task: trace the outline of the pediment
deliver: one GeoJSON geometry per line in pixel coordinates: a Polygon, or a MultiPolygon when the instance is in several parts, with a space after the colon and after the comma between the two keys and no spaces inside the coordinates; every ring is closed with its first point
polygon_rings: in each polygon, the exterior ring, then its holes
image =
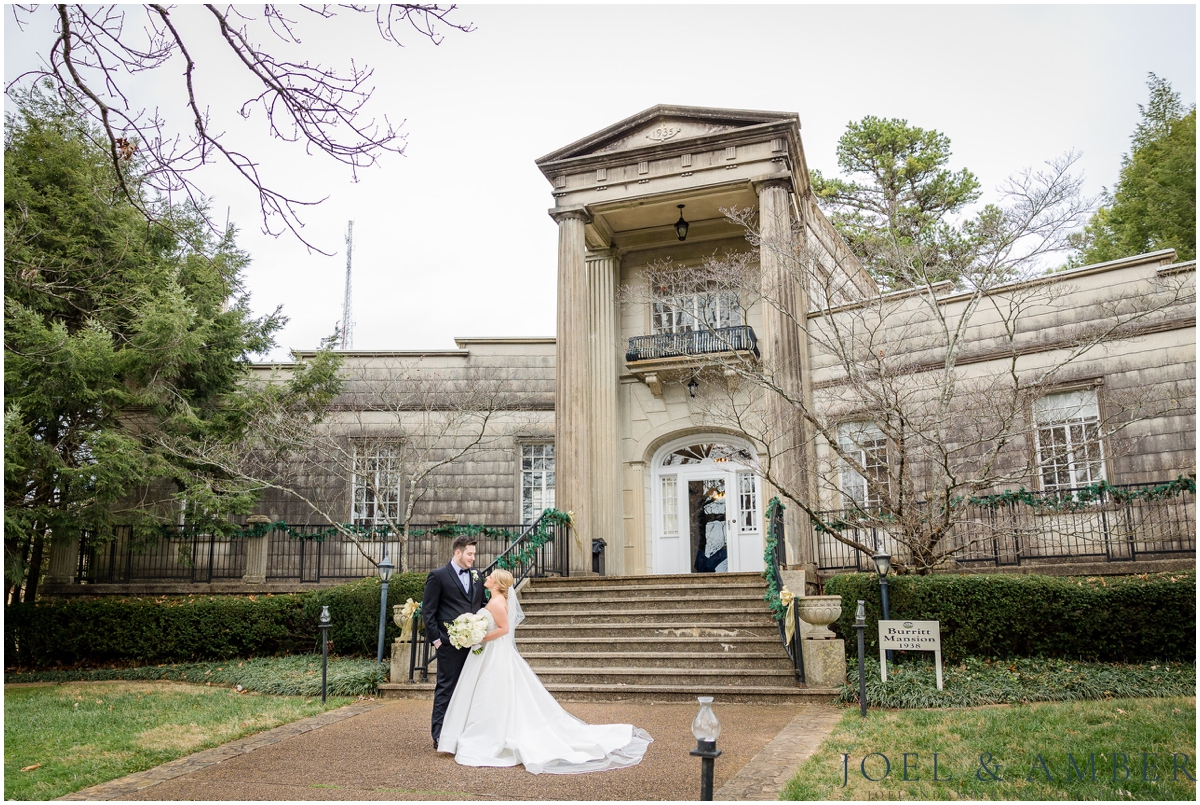
{"type": "Polygon", "coordinates": [[[537,160],[539,165],[580,157],[595,156],[718,134],[767,123],[798,122],[798,116],[792,113],[658,105],[577,141],[537,160]]]}

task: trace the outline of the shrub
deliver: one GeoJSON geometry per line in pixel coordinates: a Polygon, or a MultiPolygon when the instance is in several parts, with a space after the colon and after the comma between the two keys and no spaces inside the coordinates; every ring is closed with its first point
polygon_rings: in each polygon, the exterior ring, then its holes
{"type": "MultiPolygon", "coordinates": [[[[1117,577],[1058,577],[1031,575],[958,575],[900,576],[889,578],[889,598],[891,619],[939,620],[943,654],[947,662],[969,657],[1047,657],[1114,662],[1143,662],[1149,660],[1194,661],[1196,656],[1196,571],[1117,577]]],[[[834,627],[845,639],[854,640],[853,624],[857,599],[866,601],[867,622],[866,639],[877,655],[877,622],[881,615],[879,583],[873,574],[845,574],[827,581],[825,592],[842,596],[842,614],[834,627]]]]}
{"type": "MultiPolygon", "coordinates": [[[[341,655],[375,656],[381,584],[375,577],[331,588],[301,594],[229,596],[189,596],[51,601],[8,606],[5,615],[5,664],[42,669],[58,665],[139,664],[239,658],[319,651],[318,621],[321,605],[330,606],[332,650],[341,655]]],[[[411,597],[421,599],[425,574],[409,573],[394,576],[389,587],[387,645],[399,634],[392,618],[391,605],[411,597]]]]}
{"type": "MultiPolygon", "coordinates": [[[[304,603],[305,617],[313,624],[318,623],[321,606],[329,605],[331,620],[330,637],[332,650],[341,655],[375,656],[377,649],[381,583],[376,576],[307,594],[304,603]]],[[[399,628],[395,625],[392,606],[404,604],[407,598],[422,601],[426,573],[404,573],[394,575],[389,582],[385,640],[385,657],[390,656],[391,642],[399,636],[399,628]]],[[[315,642],[319,645],[319,639],[314,637],[315,642]]]]}

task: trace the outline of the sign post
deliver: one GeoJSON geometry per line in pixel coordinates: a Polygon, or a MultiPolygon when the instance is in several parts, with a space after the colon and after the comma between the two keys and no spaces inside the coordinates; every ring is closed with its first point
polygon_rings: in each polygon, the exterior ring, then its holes
{"type": "Polygon", "coordinates": [[[887,681],[886,655],[889,650],[905,650],[932,651],[935,656],[937,690],[943,690],[943,684],[940,635],[940,623],[936,621],[879,620],[878,625],[881,675],[883,683],[887,681]]]}

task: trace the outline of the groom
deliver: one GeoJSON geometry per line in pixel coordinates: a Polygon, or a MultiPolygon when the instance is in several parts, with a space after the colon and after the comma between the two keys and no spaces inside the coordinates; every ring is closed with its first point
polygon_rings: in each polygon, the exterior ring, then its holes
{"type": "Polygon", "coordinates": [[[453,557],[448,564],[432,571],[427,576],[422,605],[426,635],[436,650],[437,664],[437,678],[432,716],[432,735],[436,749],[440,737],[444,716],[469,652],[468,648],[457,649],[451,645],[445,626],[463,613],[476,613],[483,605],[484,584],[477,571],[473,569],[476,556],[476,538],[460,535],[452,543],[453,557]]]}

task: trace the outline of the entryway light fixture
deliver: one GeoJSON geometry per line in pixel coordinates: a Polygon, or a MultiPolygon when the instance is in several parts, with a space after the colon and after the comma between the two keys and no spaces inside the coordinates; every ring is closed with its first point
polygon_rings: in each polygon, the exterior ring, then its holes
{"type": "Polygon", "coordinates": [[[697,381],[694,375],[689,381],[687,385],[688,390],[691,398],[695,398],[699,386],[697,381]]]}
{"type": "Polygon", "coordinates": [[[676,205],[680,211],[680,216],[674,227],[676,231],[679,241],[685,241],[689,228],[689,223],[684,219],[682,211],[686,205],[683,204],[676,205]]]}

